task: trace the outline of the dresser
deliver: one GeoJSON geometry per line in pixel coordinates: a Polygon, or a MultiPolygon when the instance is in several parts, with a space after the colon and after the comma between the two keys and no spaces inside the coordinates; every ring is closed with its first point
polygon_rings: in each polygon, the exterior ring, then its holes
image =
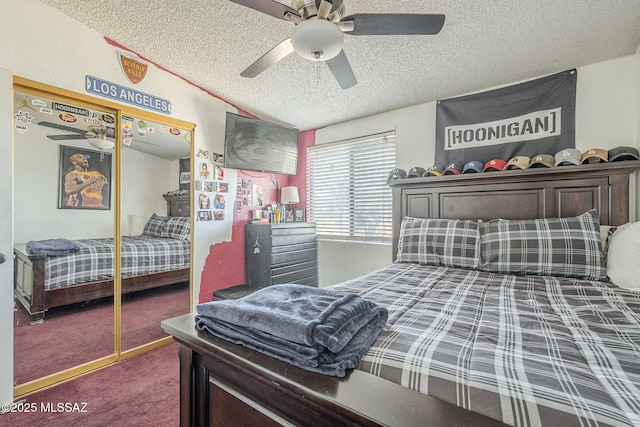
{"type": "Polygon", "coordinates": [[[170,195],[165,194],[163,197],[167,203],[167,216],[174,217],[190,217],[190,194],[170,195]]]}
{"type": "Polygon", "coordinates": [[[318,287],[316,229],[315,223],[307,222],[291,222],[272,224],[250,223],[245,224],[245,266],[246,284],[215,291],[213,296],[215,300],[226,299],[235,299],[248,294],[258,289],[277,284],[292,283],[318,287]]]}

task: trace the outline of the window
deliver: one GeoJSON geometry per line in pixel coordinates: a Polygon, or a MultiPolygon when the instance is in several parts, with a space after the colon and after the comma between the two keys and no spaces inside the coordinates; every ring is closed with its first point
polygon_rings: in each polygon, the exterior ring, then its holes
{"type": "Polygon", "coordinates": [[[387,176],[395,166],[395,132],[386,132],[359,139],[319,145],[309,148],[307,158],[308,177],[307,187],[308,191],[307,208],[310,220],[316,223],[318,234],[332,237],[390,241],[392,236],[392,194],[387,182],[387,176]]]}

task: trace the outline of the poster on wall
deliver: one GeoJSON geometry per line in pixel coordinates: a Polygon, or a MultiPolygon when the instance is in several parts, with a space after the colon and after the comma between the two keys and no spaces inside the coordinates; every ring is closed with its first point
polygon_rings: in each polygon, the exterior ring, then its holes
{"type": "Polygon", "coordinates": [[[110,186],[112,162],[112,155],[108,153],[61,145],[59,149],[59,186],[58,209],[100,209],[109,210],[111,198],[110,193],[110,186]]]}
{"type": "Polygon", "coordinates": [[[473,160],[484,162],[494,159],[508,160],[516,156],[532,157],[541,154],[555,154],[565,148],[575,148],[575,106],[577,73],[574,69],[524,83],[481,93],[438,101],[436,109],[436,134],[435,163],[443,166],[456,162],[463,164],[473,160]]]}

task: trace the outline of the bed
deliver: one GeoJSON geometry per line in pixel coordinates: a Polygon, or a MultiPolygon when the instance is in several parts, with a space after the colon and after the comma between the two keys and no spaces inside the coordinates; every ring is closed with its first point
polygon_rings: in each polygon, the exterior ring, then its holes
{"type": "MultiPolygon", "coordinates": [[[[112,296],[114,292],[114,238],[108,238],[76,240],[72,242],[78,250],[71,254],[60,256],[52,256],[46,253],[34,253],[27,248],[28,244],[18,244],[14,246],[14,295],[28,313],[31,325],[43,322],[46,311],[50,308],[112,296]]],[[[153,214],[146,223],[141,236],[121,236],[121,258],[122,294],[140,291],[190,281],[190,217],[167,217],[153,214]]]]}
{"type": "Polygon", "coordinates": [[[195,329],[193,313],[165,321],[163,327],[178,340],[181,371],[181,425],[379,425],[408,426],[431,425],[517,425],[640,425],[640,291],[617,287],[606,280],[602,236],[596,225],[619,226],[629,221],[629,175],[640,166],[640,161],[520,171],[509,171],[463,176],[409,179],[390,182],[394,195],[394,262],[383,269],[332,287],[336,290],[357,293],[388,308],[390,321],[357,368],[341,379],[308,372],[195,329]],[[522,244],[530,239],[530,224],[543,224],[553,237],[572,244],[551,254],[522,244]],[[457,249],[438,253],[439,262],[412,247],[426,247],[423,241],[440,237],[457,249]],[[480,266],[470,246],[482,253],[480,266]],[[473,236],[481,236],[479,242],[471,242],[473,236]]]}

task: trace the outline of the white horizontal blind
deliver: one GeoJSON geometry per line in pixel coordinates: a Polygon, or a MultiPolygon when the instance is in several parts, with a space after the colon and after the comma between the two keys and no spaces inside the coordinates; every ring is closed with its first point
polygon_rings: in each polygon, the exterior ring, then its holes
{"type": "Polygon", "coordinates": [[[390,187],[386,183],[389,172],[395,167],[395,132],[387,132],[369,137],[343,142],[326,144],[310,147],[307,154],[308,182],[307,210],[310,220],[316,223],[318,234],[346,238],[362,238],[378,240],[390,240],[392,236],[392,195],[390,187]]]}

